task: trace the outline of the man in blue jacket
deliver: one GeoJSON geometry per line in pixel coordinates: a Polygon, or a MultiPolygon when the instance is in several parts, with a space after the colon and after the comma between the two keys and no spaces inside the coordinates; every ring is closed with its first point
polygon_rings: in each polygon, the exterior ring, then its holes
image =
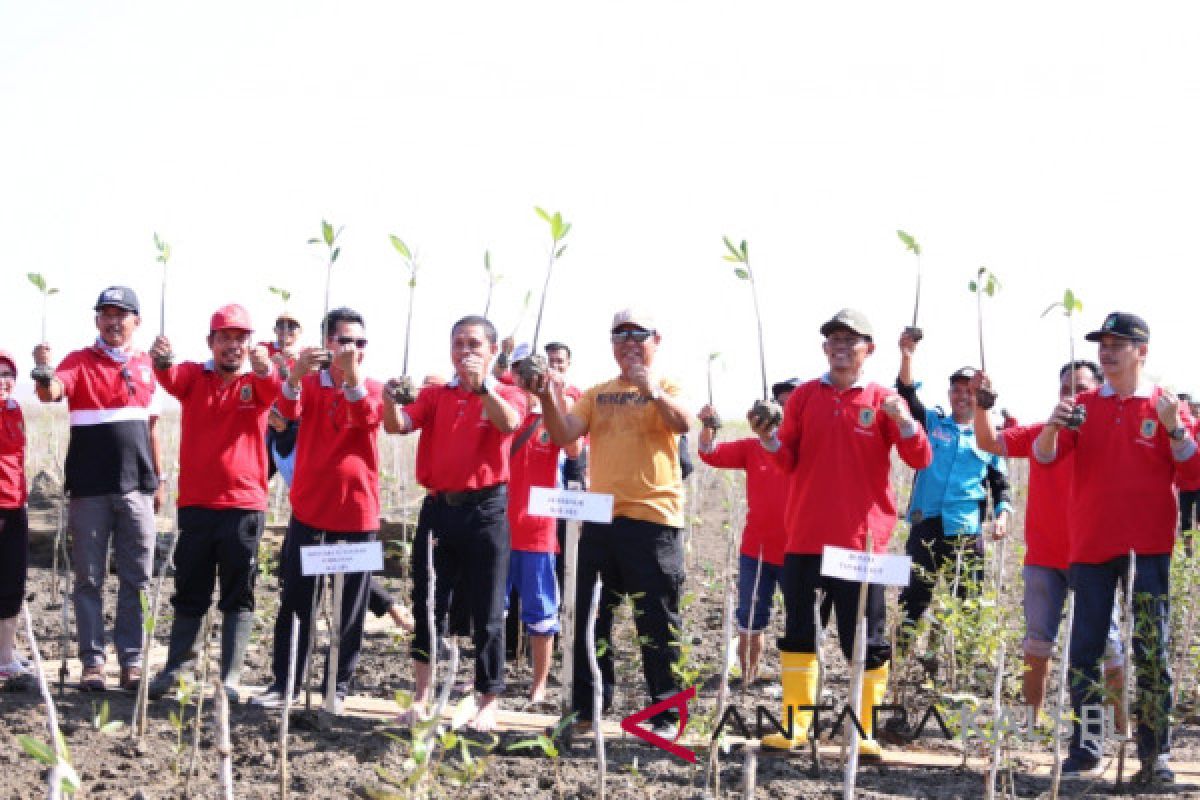
{"type": "Polygon", "coordinates": [[[949,564],[953,568],[957,561],[959,597],[970,586],[979,587],[983,579],[983,543],[981,534],[990,490],[995,518],[995,538],[1005,536],[1012,507],[1004,460],[977,447],[973,426],[976,400],[969,383],[976,370],[970,367],[959,368],[950,378],[948,416],[941,408],[927,409],[917,396],[918,383],[914,381],[912,364],[917,342],[905,332],[900,338],[901,366],[896,389],[907,402],[913,417],[924,425],[933,450],[932,464],[917,474],[908,515],[911,528],[906,551],[913,558],[914,571],[909,585],[900,594],[904,636],[907,640],[930,604],[934,582],[939,571],[949,564]]]}

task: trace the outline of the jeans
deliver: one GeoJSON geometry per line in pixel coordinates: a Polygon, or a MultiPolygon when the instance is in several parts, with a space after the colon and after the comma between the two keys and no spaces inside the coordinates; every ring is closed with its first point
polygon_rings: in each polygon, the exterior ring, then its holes
{"type": "MultiPolygon", "coordinates": [[[[823,589],[825,595],[821,611],[822,627],[827,623],[830,604],[836,613],[839,643],[847,661],[853,661],[853,648],[857,626],[857,612],[861,583],[820,575],[822,556],[813,554],[787,554],[784,561],[781,585],[785,600],[786,616],[785,635],[778,640],[778,648],[783,652],[816,653],[816,623],[814,609],[817,588],[823,589]]],[[[868,583],[865,613],[867,624],[866,669],[875,669],[891,660],[891,648],[886,626],[885,586],[868,583]]]]}
{"type": "Polygon", "coordinates": [[[178,517],[180,530],[173,561],[175,566],[175,592],[171,603],[180,616],[201,617],[208,611],[218,572],[220,577],[220,591],[218,607],[222,612],[252,612],[254,608],[254,590],[257,573],[257,553],[265,522],[265,512],[239,509],[212,509],[196,507],[179,508],[178,517]]]}
{"type": "Polygon", "coordinates": [[[476,502],[453,507],[437,496],[426,497],[421,509],[414,542],[412,567],[413,585],[412,604],[415,626],[411,655],[416,660],[428,663],[431,639],[428,620],[428,551],[430,535],[434,541],[433,562],[435,577],[435,624],[442,638],[451,627],[460,634],[462,621],[446,624],[453,608],[459,608],[469,614],[471,633],[476,652],[474,689],[481,694],[501,694],[504,689],[504,607],[510,544],[507,517],[507,491],[500,485],[495,492],[476,502]]]}
{"type": "MultiPolygon", "coordinates": [[[[281,551],[280,563],[281,601],[275,624],[272,667],[274,687],[282,689],[287,683],[293,613],[298,617],[299,623],[296,675],[296,687],[300,686],[308,665],[306,657],[313,597],[318,577],[302,575],[301,547],[321,544],[321,532],[300,522],[293,516],[289,523],[281,551]]],[[[345,573],[341,606],[341,628],[335,690],[339,695],[347,693],[361,651],[364,621],[371,573],[345,573]]],[[[358,543],[375,540],[375,530],[359,533],[343,533],[325,532],[324,543],[358,543]]],[[[330,584],[336,576],[322,576],[322,588],[330,584]]],[[[328,652],[325,663],[326,677],[330,668],[328,652]]]]}
{"type": "Polygon", "coordinates": [[[913,525],[906,547],[906,552],[912,559],[913,569],[909,585],[902,590],[899,598],[903,625],[910,630],[918,623],[930,604],[938,572],[948,567],[953,568],[961,551],[961,561],[957,596],[964,599],[971,584],[977,592],[983,581],[983,542],[980,534],[944,535],[942,517],[929,517],[913,525]]]}
{"type": "MultiPolygon", "coordinates": [[[[680,656],[678,637],[682,629],[680,601],[685,574],[681,532],[678,528],[617,516],[610,524],[584,523],[580,540],[577,565],[572,707],[581,720],[593,720],[593,681],[587,651],[587,625],[596,577],[604,580],[595,628],[596,641],[609,643],[602,653],[597,653],[605,698],[611,697],[615,683],[614,658],[615,644],[611,638],[614,608],[621,603],[621,593],[633,596],[635,626],[640,640],[644,675],[651,704],[665,700],[681,690],[671,666],[680,656]]],[[[674,712],[665,712],[660,717],[674,719],[674,712]]]]}
{"type": "Polygon", "coordinates": [[[81,662],[85,667],[104,664],[105,635],[102,590],[107,570],[110,539],[114,551],[119,584],[114,632],[114,639],[119,662],[122,667],[140,666],[143,624],[143,616],[139,594],[147,590],[152,572],[156,529],[152,494],[134,491],[124,494],[110,494],[70,498],[68,508],[68,525],[71,537],[75,586],[73,594],[81,662]]]}
{"type": "Polygon", "coordinates": [[[741,553],[739,557],[737,623],[741,632],[760,632],[767,629],[775,593],[784,568],[741,553]],[[758,582],[757,593],[754,584],[757,576],[758,582]],[[753,606],[753,620],[750,619],[751,606],[753,606]]]}
{"type": "MultiPolygon", "coordinates": [[[[1137,557],[1133,584],[1134,600],[1133,658],[1137,677],[1137,698],[1132,710],[1137,719],[1136,740],[1138,758],[1143,761],[1169,752],[1169,715],[1171,708],[1171,682],[1168,639],[1170,555],[1144,555],[1137,557]]],[[[1073,711],[1082,719],[1084,705],[1101,705],[1105,701],[1098,663],[1104,654],[1116,587],[1125,583],[1129,558],[1123,556],[1100,564],[1071,564],[1069,570],[1070,584],[1075,593],[1074,622],[1070,639],[1071,702],[1073,711]]],[[[1098,759],[1104,750],[1100,725],[1087,725],[1077,722],[1073,727],[1069,755],[1098,759]]]]}

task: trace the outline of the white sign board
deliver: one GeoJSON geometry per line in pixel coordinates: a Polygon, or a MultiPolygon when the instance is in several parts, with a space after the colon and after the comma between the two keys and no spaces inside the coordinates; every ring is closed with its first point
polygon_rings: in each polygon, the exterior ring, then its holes
{"type": "Polygon", "coordinates": [[[905,555],[873,554],[831,546],[825,546],[822,559],[821,575],[857,582],[899,586],[908,586],[911,569],[911,558],[905,555]]]}
{"type": "Polygon", "coordinates": [[[383,567],[383,550],[381,541],[368,541],[359,543],[342,543],[301,547],[302,575],[309,576],[343,573],[380,571],[383,567]]]}
{"type": "Polygon", "coordinates": [[[600,523],[611,523],[613,515],[613,495],[605,494],[540,487],[531,487],[528,512],[531,516],[549,517],[559,519],[576,520],[600,523]]]}

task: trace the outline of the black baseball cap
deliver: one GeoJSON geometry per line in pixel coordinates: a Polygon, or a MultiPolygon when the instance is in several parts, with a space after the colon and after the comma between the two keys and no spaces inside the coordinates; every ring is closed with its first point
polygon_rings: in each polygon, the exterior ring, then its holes
{"type": "Polygon", "coordinates": [[[98,311],[105,306],[112,306],[124,309],[140,316],[140,308],[138,299],[136,294],[131,288],[122,286],[111,286],[101,292],[96,302],[94,310],[98,311]]]}
{"type": "Polygon", "coordinates": [[[971,380],[978,371],[973,367],[969,366],[959,367],[951,376],[949,380],[952,383],[958,380],[971,380]]]}
{"type": "Polygon", "coordinates": [[[1126,312],[1111,312],[1105,319],[1100,329],[1086,334],[1085,339],[1091,342],[1098,342],[1105,334],[1128,339],[1137,343],[1147,343],[1149,338],[1149,328],[1143,318],[1134,314],[1126,312]]]}
{"type": "Polygon", "coordinates": [[[771,390],[772,397],[778,397],[779,393],[792,391],[799,387],[800,383],[799,378],[792,378],[778,382],[772,385],[771,390]]]}

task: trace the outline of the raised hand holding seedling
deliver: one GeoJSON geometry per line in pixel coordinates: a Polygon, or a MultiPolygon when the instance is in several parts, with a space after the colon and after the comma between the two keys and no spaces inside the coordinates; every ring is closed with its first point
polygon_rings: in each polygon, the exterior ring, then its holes
{"type": "Polygon", "coordinates": [[[896,230],[897,235],[908,251],[914,254],[916,261],[916,287],[912,323],[905,331],[914,342],[919,342],[923,337],[923,331],[918,326],[918,320],[921,286],[921,247],[914,237],[902,230],[896,230]]]}
{"type": "Polygon", "coordinates": [[[554,266],[559,258],[564,254],[566,247],[564,240],[571,228],[571,224],[564,221],[561,212],[549,213],[539,207],[535,207],[536,214],[549,225],[551,242],[547,267],[535,325],[535,329],[531,345],[530,355],[513,366],[525,378],[531,378],[534,374],[547,372],[548,364],[544,355],[538,353],[537,348],[548,288],[554,266]]]}
{"type": "Polygon", "coordinates": [[[320,333],[323,355],[320,360],[321,366],[328,366],[333,355],[322,346],[331,332],[324,329],[329,310],[332,273],[333,266],[340,255],[340,247],[337,241],[345,227],[334,228],[332,224],[323,219],[321,223],[321,236],[308,239],[308,244],[319,246],[323,245],[327,248],[326,277],[322,320],[318,329],[320,333]]]}
{"type": "Polygon", "coordinates": [[[416,281],[419,265],[415,252],[398,236],[391,234],[389,238],[391,243],[404,262],[408,275],[407,285],[409,290],[407,316],[405,330],[405,340],[402,363],[401,377],[388,382],[386,389],[393,395],[393,400],[404,407],[416,401],[415,385],[408,373],[408,366],[416,281]]]}
{"type": "MultiPolygon", "coordinates": [[[[979,343],[980,369],[986,369],[984,347],[982,298],[985,294],[992,298],[1000,287],[1000,282],[994,273],[985,267],[978,267],[976,278],[968,283],[968,289],[976,296],[978,337],[979,343]]],[[[975,396],[975,401],[986,409],[993,408],[997,397],[989,389],[983,388],[975,396]]]]}
{"type": "MultiPolygon", "coordinates": [[[[1042,313],[1043,318],[1056,308],[1061,308],[1067,320],[1069,362],[1073,367],[1069,370],[1070,388],[1070,395],[1072,399],[1077,395],[1077,389],[1075,379],[1075,358],[1073,328],[1073,319],[1075,314],[1082,311],[1082,303],[1072,290],[1068,288],[1064,292],[1062,299],[1048,306],[1042,313]]],[[[1082,406],[1072,405],[1072,410],[1065,426],[1070,429],[1078,429],[1084,422],[1086,418],[1086,409],[1082,406]]]]}

